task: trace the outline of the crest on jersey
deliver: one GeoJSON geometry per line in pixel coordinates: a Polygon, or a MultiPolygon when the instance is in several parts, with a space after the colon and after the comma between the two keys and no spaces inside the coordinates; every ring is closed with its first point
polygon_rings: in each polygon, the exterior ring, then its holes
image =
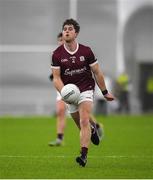
{"type": "Polygon", "coordinates": [[[80,56],[80,61],[85,61],[85,57],[84,56],[80,56]]]}
{"type": "Polygon", "coordinates": [[[75,63],[76,57],[75,56],[71,56],[70,59],[72,62],[73,63],[75,63]]]}

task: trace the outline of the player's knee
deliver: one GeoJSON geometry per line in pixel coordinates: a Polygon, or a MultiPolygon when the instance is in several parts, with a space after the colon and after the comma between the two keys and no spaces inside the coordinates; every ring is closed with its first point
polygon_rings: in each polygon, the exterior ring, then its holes
{"type": "Polygon", "coordinates": [[[65,108],[62,107],[58,109],[57,114],[59,116],[64,116],[65,114],[65,108]]]}
{"type": "Polygon", "coordinates": [[[81,119],[80,122],[81,127],[87,127],[89,123],[89,119],[81,119]]]}

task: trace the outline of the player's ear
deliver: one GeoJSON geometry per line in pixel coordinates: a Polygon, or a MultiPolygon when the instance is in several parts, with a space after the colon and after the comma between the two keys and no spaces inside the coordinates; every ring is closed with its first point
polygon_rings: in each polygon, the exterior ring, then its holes
{"type": "Polygon", "coordinates": [[[76,33],[75,37],[77,38],[78,34],[76,31],[75,35],[76,33]]]}

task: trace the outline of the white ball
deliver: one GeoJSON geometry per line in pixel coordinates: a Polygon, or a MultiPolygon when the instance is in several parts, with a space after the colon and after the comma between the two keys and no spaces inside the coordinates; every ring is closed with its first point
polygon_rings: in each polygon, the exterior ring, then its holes
{"type": "Polygon", "coordinates": [[[80,93],[80,91],[78,87],[74,84],[68,84],[64,86],[61,91],[61,95],[63,100],[67,103],[77,103],[79,99],[80,93]]]}

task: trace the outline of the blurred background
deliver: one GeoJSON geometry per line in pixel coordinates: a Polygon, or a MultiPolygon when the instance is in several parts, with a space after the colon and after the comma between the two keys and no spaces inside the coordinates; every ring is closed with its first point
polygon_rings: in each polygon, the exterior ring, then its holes
{"type": "MultiPolygon", "coordinates": [[[[79,22],[81,29],[78,39],[79,43],[87,45],[92,48],[107,79],[110,90],[119,98],[113,104],[107,104],[107,111],[101,109],[95,108],[96,113],[122,113],[139,114],[149,112],[153,112],[153,0],[0,0],[0,115],[46,115],[55,113],[56,92],[49,78],[51,72],[50,67],[50,60],[52,52],[57,46],[57,35],[61,30],[63,22],[68,18],[74,18],[79,22]]],[[[99,107],[98,103],[104,103],[99,101],[98,92],[96,98],[97,102],[96,106],[99,107]]]]}

